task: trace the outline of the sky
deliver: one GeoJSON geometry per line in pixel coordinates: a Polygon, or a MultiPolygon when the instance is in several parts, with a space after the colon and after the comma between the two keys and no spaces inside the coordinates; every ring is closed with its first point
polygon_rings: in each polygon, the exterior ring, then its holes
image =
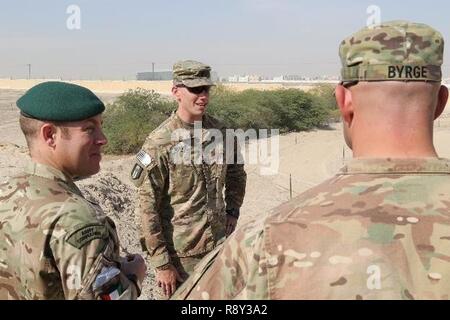
{"type": "MultiPolygon", "coordinates": [[[[183,0],[69,0],[0,0],[0,78],[27,78],[30,63],[32,78],[93,79],[134,79],[137,72],[150,71],[154,62],[156,71],[170,70],[174,62],[183,59],[194,59],[209,64],[222,78],[232,75],[255,74],[263,76],[300,75],[309,77],[339,74],[338,45],[344,38],[365,26],[374,16],[374,11],[368,12],[368,8],[375,5],[379,8],[381,21],[404,19],[428,24],[439,30],[447,41],[450,27],[450,2],[434,0],[423,1],[413,0],[388,1],[382,0],[363,1],[345,0],[183,0]],[[75,5],[80,15],[72,9],[75,5]]],[[[443,69],[445,77],[450,77],[450,65],[445,63],[443,69]]],[[[445,56],[446,62],[450,57],[448,51],[445,56]]]]}

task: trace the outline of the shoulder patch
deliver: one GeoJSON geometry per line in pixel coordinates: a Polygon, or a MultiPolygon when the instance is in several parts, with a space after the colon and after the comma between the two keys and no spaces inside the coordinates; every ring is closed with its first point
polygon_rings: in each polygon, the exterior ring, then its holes
{"type": "Polygon", "coordinates": [[[152,157],[149,154],[142,150],[140,150],[136,156],[137,159],[140,164],[142,164],[143,167],[146,167],[150,165],[153,161],[152,157]]]}
{"type": "Polygon", "coordinates": [[[137,181],[140,181],[141,176],[144,170],[145,169],[149,167],[150,165],[155,163],[153,158],[146,152],[144,150],[140,150],[136,156],[137,161],[136,162],[133,167],[131,173],[131,178],[133,183],[137,186],[141,183],[137,183],[137,181]]]}
{"type": "Polygon", "coordinates": [[[136,163],[133,168],[131,174],[132,181],[133,180],[138,180],[140,178],[142,173],[144,169],[142,168],[140,164],[136,163]]]}
{"type": "Polygon", "coordinates": [[[87,224],[81,226],[71,233],[66,237],[66,242],[75,247],[80,249],[90,242],[95,239],[103,239],[108,237],[108,231],[106,226],[102,224],[87,224]]]}

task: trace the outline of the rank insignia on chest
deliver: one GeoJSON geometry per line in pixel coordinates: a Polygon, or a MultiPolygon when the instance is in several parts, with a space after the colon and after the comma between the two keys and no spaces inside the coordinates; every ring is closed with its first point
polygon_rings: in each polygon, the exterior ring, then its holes
{"type": "Polygon", "coordinates": [[[189,144],[184,141],[189,141],[190,143],[190,140],[187,140],[180,142],[171,148],[170,153],[170,158],[171,162],[175,164],[190,163],[191,152],[191,148],[190,144],[189,144]]]}
{"type": "Polygon", "coordinates": [[[172,154],[179,154],[184,152],[187,146],[188,145],[184,142],[180,142],[172,148],[171,151],[172,154]]]}

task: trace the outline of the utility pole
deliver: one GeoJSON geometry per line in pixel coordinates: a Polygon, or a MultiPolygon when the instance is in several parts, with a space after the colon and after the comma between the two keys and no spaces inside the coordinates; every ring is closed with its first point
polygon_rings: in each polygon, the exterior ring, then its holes
{"type": "Polygon", "coordinates": [[[28,80],[32,79],[31,78],[31,64],[27,64],[28,68],[28,80]]]}
{"type": "Polygon", "coordinates": [[[154,70],[155,64],[156,63],[152,62],[152,78],[153,82],[155,79],[155,75],[154,70]]]}

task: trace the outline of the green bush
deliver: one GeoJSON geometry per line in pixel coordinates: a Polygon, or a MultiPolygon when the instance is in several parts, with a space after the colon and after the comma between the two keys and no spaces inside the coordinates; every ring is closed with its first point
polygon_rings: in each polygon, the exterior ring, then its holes
{"type": "Polygon", "coordinates": [[[336,122],[340,120],[340,114],[335,98],[335,86],[327,84],[322,84],[309,91],[312,94],[317,98],[316,102],[328,110],[329,115],[328,120],[336,122]]]}
{"type": "Polygon", "coordinates": [[[334,87],[330,85],[323,85],[308,92],[306,92],[296,89],[281,89],[273,91],[246,90],[242,92],[236,92],[229,90],[222,86],[219,86],[212,91],[208,112],[225,122],[228,127],[233,128],[249,129],[276,128],[280,129],[281,133],[296,131],[309,130],[315,127],[320,127],[328,124],[330,120],[336,118],[337,113],[337,109],[334,97],[334,87]]]}
{"type": "Polygon", "coordinates": [[[104,115],[104,131],[109,141],[104,150],[106,153],[121,154],[128,154],[137,152],[141,147],[147,135],[166,119],[176,107],[175,103],[164,98],[156,92],[139,88],[135,90],[130,90],[121,96],[113,103],[107,106],[104,115]]]}
{"type": "MultiPolygon", "coordinates": [[[[338,113],[334,98],[334,88],[330,86],[320,86],[308,92],[295,89],[283,89],[272,91],[247,90],[240,92],[235,92],[219,85],[212,90],[208,109],[208,113],[223,121],[229,128],[246,130],[251,129],[279,129],[281,133],[306,130],[327,125],[330,120],[338,119],[338,113]]],[[[104,118],[104,129],[109,141],[105,149],[105,153],[122,154],[134,153],[139,150],[148,134],[167,118],[177,106],[175,102],[152,91],[141,89],[127,91],[113,103],[107,106],[104,118]]]]}

